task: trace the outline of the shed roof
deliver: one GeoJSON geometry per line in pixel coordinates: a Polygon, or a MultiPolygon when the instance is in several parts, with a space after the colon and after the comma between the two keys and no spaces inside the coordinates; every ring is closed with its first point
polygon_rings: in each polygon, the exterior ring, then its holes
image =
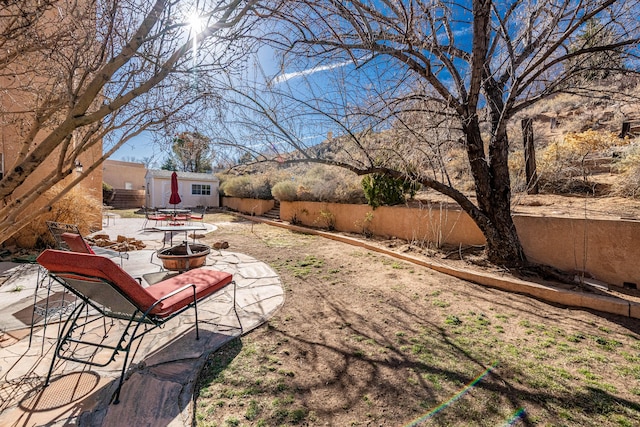
{"type": "MultiPolygon", "coordinates": [[[[219,181],[218,177],[212,174],[203,173],[183,172],[177,171],[178,178],[182,179],[215,182],[219,181]]],[[[148,170],[144,178],[155,178],[170,179],[173,171],[163,170],[148,170]]]]}

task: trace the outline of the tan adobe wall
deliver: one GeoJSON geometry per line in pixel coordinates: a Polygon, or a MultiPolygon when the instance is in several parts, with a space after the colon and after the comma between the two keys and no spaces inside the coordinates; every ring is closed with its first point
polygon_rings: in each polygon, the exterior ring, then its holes
{"type": "Polygon", "coordinates": [[[222,205],[236,211],[251,215],[261,215],[270,210],[275,206],[275,200],[266,200],[245,198],[225,197],[221,197],[222,201],[222,205]]]}
{"type": "Polygon", "coordinates": [[[564,271],[573,271],[586,272],[585,277],[592,277],[598,280],[621,287],[627,282],[640,286],[640,247],[640,222],[627,220],[585,219],[515,215],[514,221],[525,252],[530,261],[554,266],[564,271]]]}
{"type": "MultiPolygon", "coordinates": [[[[36,186],[37,183],[43,180],[56,168],[59,155],[59,149],[56,149],[41,165],[26,178],[25,183],[18,188],[11,197],[19,198],[36,186]]],[[[10,126],[3,126],[0,122],[0,149],[4,156],[4,168],[7,170],[14,166],[19,152],[19,148],[14,141],[21,141],[16,133],[16,129],[10,126]]],[[[102,200],[102,182],[103,177],[102,168],[98,168],[86,176],[75,188],[82,193],[95,199],[97,204],[101,206],[102,200]]],[[[101,157],[102,153],[102,144],[97,144],[78,157],[85,171],[101,157]]],[[[74,171],[71,175],[67,176],[63,181],[62,185],[76,179],[78,172],[74,171]]],[[[44,202],[35,201],[32,209],[36,209],[42,206],[44,202]]],[[[94,228],[101,228],[100,214],[98,219],[93,225],[94,228]]],[[[38,138],[35,142],[39,143],[42,138],[38,138]]]]}
{"type": "MultiPolygon", "coordinates": [[[[24,136],[20,134],[26,130],[21,127],[22,119],[28,121],[32,114],[30,112],[33,107],[34,97],[39,95],[37,90],[27,92],[14,88],[13,77],[1,76],[0,83],[5,95],[0,100],[0,152],[4,155],[3,163],[4,171],[10,170],[16,163],[19,154],[22,148],[22,143],[24,136]]],[[[15,199],[31,192],[35,185],[43,180],[53,171],[57,168],[60,154],[60,148],[58,148],[34,171],[27,177],[25,181],[11,196],[15,199]]],[[[79,191],[94,198],[97,204],[101,205],[103,175],[102,168],[99,167],[84,178],[75,188],[79,191]]],[[[91,147],[85,152],[78,156],[78,160],[83,166],[85,171],[102,156],[102,142],[91,147]]],[[[47,129],[42,129],[34,139],[34,145],[38,144],[45,138],[47,129]]],[[[73,172],[70,176],[65,178],[62,185],[71,181],[77,177],[77,172],[73,172]]],[[[45,202],[36,201],[33,206],[33,210],[41,207],[45,202]]],[[[93,224],[94,228],[101,228],[100,214],[98,220],[93,224]]],[[[30,84],[33,86],[41,83],[36,76],[30,84]]],[[[82,131],[76,131],[79,135],[82,131]]]]}
{"type": "MultiPolygon", "coordinates": [[[[516,215],[514,219],[525,253],[531,261],[555,267],[565,271],[585,271],[587,276],[622,288],[624,281],[640,285],[640,232],[640,222],[635,221],[557,218],[516,215]]],[[[280,216],[282,220],[313,227],[327,228],[327,221],[333,221],[333,229],[340,231],[360,233],[369,232],[375,235],[387,237],[395,236],[409,241],[472,245],[480,245],[485,243],[484,237],[473,221],[464,213],[458,210],[434,209],[430,210],[401,207],[379,207],[373,211],[369,205],[353,205],[311,202],[280,202],[280,216]],[[444,220],[444,225],[440,226],[440,219],[444,220]]]]}
{"type": "Polygon", "coordinates": [[[485,242],[484,236],[466,213],[459,211],[436,208],[411,209],[401,206],[382,206],[373,210],[371,206],[362,204],[358,205],[314,202],[282,202],[280,208],[280,218],[287,221],[291,221],[310,226],[327,228],[329,221],[333,221],[333,228],[340,231],[360,233],[370,233],[377,236],[402,238],[409,241],[426,242],[434,242],[440,244],[450,244],[481,245],[485,242]]]}
{"type": "Polygon", "coordinates": [[[105,160],[103,163],[103,178],[104,182],[110,185],[115,189],[126,189],[126,182],[131,184],[131,190],[144,190],[146,169],[145,164],[111,160],[105,160]]]}

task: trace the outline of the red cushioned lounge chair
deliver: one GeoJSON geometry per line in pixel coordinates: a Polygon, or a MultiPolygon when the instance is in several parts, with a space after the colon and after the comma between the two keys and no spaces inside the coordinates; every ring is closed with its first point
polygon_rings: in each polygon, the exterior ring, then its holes
{"type": "MultiPolygon", "coordinates": [[[[108,247],[90,246],[82,236],[77,225],[50,221],[47,221],[48,228],[56,244],[56,249],[79,251],[75,249],[71,249],[66,241],[61,236],[66,233],[75,234],[81,236],[90,251],[95,254],[114,258],[119,257],[121,266],[123,265],[123,259],[129,259],[129,253],[115,250],[108,247]]],[[[81,252],[87,252],[83,250],[78,250],[81,252]]]]}
{"type": "Polygon", "coordinates": [[[196,221],[203,222],[207,209],[206,207],[205,207],[198,211],[195,211],[189,214],[188,217],[189,222],[194,222],[196,221]]]}
{"type": "Polygon", "coordinates": [[[105,366],[115,359],[116,354],[121,351],[126,353],[119,382],[113,401],[114,405],[119,403],[120,390],[122,386],[132,344],[148,332],[158,327],[192,307],[195,311],[196,340],[199,338],[197,303],[228,285],[233,283],[234,289],[233,306],[240,328],[242,328],[235,304],[235,284],[230,273],[205,269],[193,269],[145,288],[131,276],[110,259],[98,255],[48,249],[41,253],[37,259],[38,263],[48,270],[50,276],[79,298],[81,302],[67,319],[59,337],[45,384],[48,386],[56,358],[74,361],[93,366],[105,366]],[[115,345],[108,345],[101,341],[92,343],[83,335],[86,325],[105,318],[125,320],[126,327],[115,345]],[[86,348],[93,348],[95,353],[102,350],[111,351],[110,356],[106,362],[100,363],[86,357],[86,348]],[[81,317],[84,309],[90,307],[95,309],[101,316],[81,317]]]}

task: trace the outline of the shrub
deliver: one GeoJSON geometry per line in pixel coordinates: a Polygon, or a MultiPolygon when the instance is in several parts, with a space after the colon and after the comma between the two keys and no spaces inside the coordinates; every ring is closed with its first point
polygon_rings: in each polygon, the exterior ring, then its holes
{"type": "Polygon", "coordinates": [[[251,189],[252,197],[257,199],[268,200],[273,199],[272,192],[272,188],[271,183],[269,179],[266,175],[255,176],[251,181],[251,189]]]}
{"type": "Polygon", "coordinates": [[[615,165],[615,169],[621,174],[621,179],[617,181],[612,190],[613,193],[618,196],[625,197],[640,198],[640,147],[635,147],[615,165]]]}
{"type": "Polygon", "coordinates": [[[335,197],[337,202],[356,204],[363,204],[367,202],[359,177],[355,177],[355,179],[344,183],[335,190],[335,197]]]}
{"type": "Polygon", "coordinates": [[[405,194],[408,193],[413,197],[416,191],[416,185],[401,179],[382,174],[372,174],[365,176],[362,180],[362,184],[368,204],[375,208],[384,205],[397,205],[405,202],[405,194]]]}
{"type": "Polygon", "coordinates": [[[238,176],[236,177],[232,177],[222,182],[220,186],[220,189],[224,195],[232,197],[247,198],[252,197],[251,184],[249,176],[238,176]]]}
{"type": "Polygon", "coordinates": [[[511,185],[511,189],[513,193],[522,192],[526,191],[528,186],[526,181],[525,164],[524,153],[521,151],[516,151],[509,154],[509,165],[511,185]]]}
{"type": "Polygon", "coordinates": [[[223,180],[221,178],[220,191],[223,195],[232,197],[247,198],[252,198],[268,200],[273,198],[271,191],[271,183],[269,177],[265,174],[258,175],[247,175],[230,177],[223,180]]]}
{"type": "Polygon", "coordinates": [[[280,201],[293,201],[297,200],[297,186],[293,181],[289,180],[290,181],[282,181],[277,183],[272,187],[271,192],[274,198],[280,201]]]}
{"type": "Polygon", "coordinates": [[[615,133],[601,131],[587,130],[588,131],[566,134],[562,141],[556,141],[548,146],[541,154],[538,164],[538,171],[541,187],[546,191],[554,193],[577,193],[594,192],[594,185],[589,182],[589,170],[585,165],[585,160],[590,153],[606,150],[620,144],[627,144],[629,140],[620,140],[615,133]]]}
{"type": "Polygon", "coordinates": [[[289,176],[283,176],[281,181],[276,183],[272,189],[273,197],[281,201],[304,201],[344,203],[365,203],[364,194],[357,175],[343,168],[318,165],[295,177],[289,176]]]}
{"type": "MultiPolygon", "coordinates": [[[[61,198],[62,199],[53,205],[50,211],[46,213],[20,230],[13,238],[17,246],[24,248],[38,248],[55,247],[56,244],[47,228],[46,221],[53,221],[73,224],[77,225],[82,234],[86,234],[93,231],[92,227],[101,222],[102,216],[102,203],[94,197],[82,193],[82,189],[74,189],[61,198]]],[[[55,188],[46,196],[50,199],[59,191],[55,188]]]]}
{"type": "Polygon", "coordinates": [[[318,165],[307,171],[304,176],[300,178],[298,190],[298,199],[301,200],[321,202],[344,202],[349,201],[340,197],[350,193],[346,189],[356,176],[356,175],[344,169],[340,168],[318,165]]]}
{"type": "Polygon", "coordinates": [[[324,228],[330,231],[335,230],[335,223],[336,219],[334,214],[327,210],[322,210],[319,212],[319,216],[314,222],[324,228]]]}

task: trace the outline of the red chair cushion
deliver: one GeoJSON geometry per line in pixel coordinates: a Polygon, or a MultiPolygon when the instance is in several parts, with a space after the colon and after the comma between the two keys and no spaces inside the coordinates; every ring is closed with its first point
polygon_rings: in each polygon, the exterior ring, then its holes
{"type": "MultiPolygon", "coordinates": [[[[216,292],[228,284],[232,281],[232,275],[225,272],[203,268],[197,268],[172,277],[148,287],[146,289],[155,299],[159,299],[176,289],[189,284],[196,284],[196,298],[198,301],[216,292]]],[[[159,317],[165,317],[193,302],[193,288],[188,289],[170,297],[163,301],[161,310],[154,310],[153,314],[159,317]]]]}
{"type": "MultiPolygon", "coordinates": [[[[158,283],[146,288],[142,287],[137,281],[110,259],[97,255],[48,249],[41,253],[37,260],[39,264],[46,268],[49,272],[60,275],[64,273],[98,277],[111,283],[132,301],[143,313],[159,299],[173,291],[185,285],[196,284],[196,299],[199,300],[210,295],[233,281],[230,273],[206,269],[194,269],[158,283]]],[[[150,313],[159,317],[166,317],[193,302],[193,291],[191,287],[170,297],[156,306],[150,313]]]]}
{"type": "Polygon", "coordinates": [[[94,252],[89,245],[84,239],[81,235],[74,233],[70,233],[66,232],[61,235],[61,237],[69,247],[71,251],[81,253],[94,254],[94,252]]]}
{"type": "MultiPolygon", "coordinates": [[[[90,254],[47,249],[37,257],[37,262],[50,272],[59,275],[62,273],[74,273],[86,276],[92,276],[100,278],[112,283],[144,312],[148,308],[157,300],[151,295],[132,277],[110,259],[106,257],[90,254]]],[[[161,310],[161,305],[155,308],[161,310]]]]}

